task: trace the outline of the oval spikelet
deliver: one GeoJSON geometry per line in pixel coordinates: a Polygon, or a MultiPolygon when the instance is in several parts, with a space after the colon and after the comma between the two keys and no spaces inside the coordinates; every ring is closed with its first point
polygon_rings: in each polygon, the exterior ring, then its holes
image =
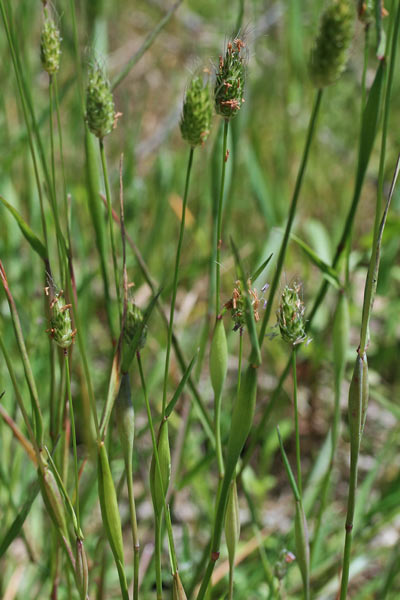
{"type": "Polygon", "coordinates": [[[44,13],[45,18],[41,34],[40,55],[43,69],[50,75],[56,74],[59,69],[60,56],[61,52],[60,48],[61,42],[61,38],[60,33],[55,23],[49,16],[45,8],[44,13]]]}
{"type": "Polygon", "coordinates": [[[164,505],[164,499],[167,492],[170,479],[171,467],[171,461],[167,420],[162,420],[158,434],[157,447],[161,473],[162,483],[162,487],[161,485],[155,458],[154,453],[152,458],[150,470],[150,488],[155,512],[157,517],[160,517],[163,511],[164,505]]]}
{"type": "Polygon", "coordinates": [[[173,574],[173,597],[172,595],[173,600],[187,600],[187,597],[185,592],[181,581],[178,572],[177,572],[173,574]]]}
{"type": "Polygon", "coordinates": [[[308,590],[309,586],[310,567],[310,563],[309,540],[307,522],[302,504],[298,501],[296,504],[295,527],[295,538],[296,554],[302,578],[304,590],[308,590]]]}
{"type": "Polygon", "coordinates": [[[116,492],[104,443],[100,442],[98,445],[98,488],[100,504],[103,522],[107,535],[117,566],[119,561],[121,567],[124,563],[121,523],[116,492]]]}
{"type": "Polygon", "coordinates": [[[240,527],[239,508],[237,490],[236,479],[234,479],[230,485],[230,489],[228,499],[225,520],[225,535],[228,552],[230,566],[233,566],[236,550],[240,535],[240,527]]]}
{"type": "Polygon", "coordinates": [[[88,567],[86,554],[82,540],[77,537],[76,544],[76,553],[75,557],[76,561],[76,580],[81,600],[86,600],[87,595],[88,591],[88,567]]]}
{"type": "Polygon", "coordinates": [[[122,375],[120,388],[118,394],[115,405],[115,409],[117,428],[123,452],[126,459],[131,460],[134,442],[134,427],[135,421],[134,410],[131,397],[131,392],[129,376],[127,373],[123,373],[122,375]]]}
{"type": "Polygon", "coordinates": [[[347,296],[344,292],[340,292],[334,317],[333,328],[333,357],[335,377],[336,380],[341,379],[345,368],[347,351],[349,343],[350,319],[348,301],[347,296]]]}
{"type": "Polygon", "coordinates": [[[225,380],[227,371],[228,352],[226,336],[224,324],[222,318],[219,318],[216,322],[213,335],[210,352],[210,357],[209,361],[211,382],[214,392],[216,398],[220,398],[225,380]]]}
{"type": "Polygon", "coordinates": [[[358,453],[360,443],[361,421],[363,390],[363,361],[359,355],[357,354],[349,390],[348,407],[348,416],[350,439],[351,448],[355,455],[358,453]]]}
{"type": "Polygon", "coordinates": [[[228,442],[226,464],[226,477],[232,477],[238,460],[243,447],[249,434],[253,419],[255,407],[257,386],[257,369],[249,365],[243,378],[240,389],[233,408],[231,427],[228,442]]]}
{"type": "Polygon", "coordinates": [[[355,8],[353,0],[331,0],[321,17],[320,29],[313,48],[310,59],[310,75],[314,85],[318,88],[322,88],[333,83],[338,79],[345,67],[347,62],[349,48],[353,35],[355,15],[355,8]]]}

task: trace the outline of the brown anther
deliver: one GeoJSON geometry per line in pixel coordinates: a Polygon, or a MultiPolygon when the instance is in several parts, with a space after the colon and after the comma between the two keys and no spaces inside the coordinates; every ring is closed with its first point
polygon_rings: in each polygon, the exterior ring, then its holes
{"type": "Polygon", "coordinates": [[[54,309],[53,308],[55,304],[58,300],[58,296],[56,296],[50,303],[50,309],[54,309]]]}
{"type": "Polygon", "coordinates": [[[72,304],[68,304],[64,305],[62,308],[61,306],[60,312],[64,312],[64,311],[69,309],[72,308],[72,304]]]}
{"type": "Polygon", "coordinates": [[[245,48],[245,44],[241,39],[237,38],[234,41],[234,43],[236,46],[239,53],[244,46],[245,48]]]}
{"type": "Polygon", "coordinates": [[[72,339],[73,338],[75,337],[77,333],[77,329],[74,329],[71,334],[72,339]]]}
{"type": "Polygon", "coordinates": [[[44,289],[45,295],[48,296],[49,296],[49,288],[50,290],[49,286],[46,286],[44,289]]]}
{"type": "Polygon", "coordinates": [[[226,163],[229,157],[229,151],[228,148],[226,151],[225,157],[224,159],[226,163]]]}
{"type": "Polygon", "coordinates": [[[220,555],[220,553],[218,552],[214,552],[214,550],[211,554],[211,558],[214,562],[217,561],[220,555]]]}
{"type": "Polygon", "coordinates": [[[117,112],[116,114],[115,112],[113,124],[113,129],[116,129],[118,123],[118,119],[124,114],[120,112],[117,112]]]}
{"type": "Polygon", "coordinates": [[[222,70],[224,63],[222,56],[220,54],[219,59],[219,68],[222,70]]]}
{"type": "Polygon", "coordinates": [[[228,42],[227,49],[230,54],[232,51],[232,43],[230,42],[228,42]]]}

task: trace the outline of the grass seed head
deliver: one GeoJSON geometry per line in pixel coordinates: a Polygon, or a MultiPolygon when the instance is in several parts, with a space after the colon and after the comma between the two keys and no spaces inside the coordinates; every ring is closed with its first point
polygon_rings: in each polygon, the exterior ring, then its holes
{"type": "MultiPolygon", "coordinates": [[[[143,314],[140,308],[135,303],[130,301],[127,305],[123,338],[122,343],[122,372],[124,373],[128,371],[131,362],[133,358],[131,348],[139,329],[142,325],[143,321],[143,314]]],[[[145,345],[147,336],[147,325],[145,325],[140,335],[140,338],[137,346],[136,351],[140,351],[145,345]]]]}
{"type": "MultiPolygon", "coordinates": [[[[235,283],[235,287],[232,294],[232,298],[224,306],[231,311],[232,320],[234,321],[234,326],[233,330],[236,331],[242,329],[246,323],[246,318],[245,314],[246,308],[246,300],[243,292],[241,280],[237,280],[235,283]]],[[[250,277],[247,281],[247,289],[250,296],[255,321],[258,322],[260,318],[258,310],[260,305],[260,300],[256,288],[252,288],[252,283],[250,277]]]]}
{"type": "Polygon", "coordinates": [[[66,304],[62,296],[62,290],[56,294],[50,304],[51,315],[49,332],[51,337],[61,348],[66,349],[73,343],[76,334],[76,330],[73,330],[70,312],[71,304],[66,304]]]}
{"type": "Polygon", "coordinates": [[[113,97],[110,85],[103,67],[96,60],[90,65],[88,83],[86,93],[86,119],[90,130],[97,138],[102,139],[114,129],[115,117],[115,110],[113,97]]]}
{"type": "Polygon", "coordinates": [[[281,302],[277,314],[278,323],[281,335],[284,341],[293,346],[301,343],[307,340],[305,328],[305,306],[300,297],[300,284],[293,283],[293,287],[285,286],[281,298],[281,302]]]}
{"type": "Polygon", "coordinates": [[[48,15],[48,14],[45,8],[45,18],[41,35],[40,51],[42,67],[49,75],[53,75],[59,70],[59,66],[61,50],[60,47],[62,38],[61,38],[60,33],[55,23],[48,15]]]}
{"type": "Polygon", "coordinates": [[[224,58],[220,56],[218,65],[216,68],[216,78],[214,90],[215,104],[216,112],[226,119],[230,119],[236,115],[244,102],[245,70],[247,61],[246,44],[238,37],[228,42],[224,58]]]}
{"type": "Polygon", "coordinates": [[[347,63],[349,47],[353,36],[355,11],[354,2],[351,0],[331,0],[329,4],[322,15],[320,23],[320,29],[310,56],[310,75],[314,85],[318,88],[322,88],[331,84],[337,80],[343,71],[347,63]]]}
{"type": "Polygon", "coordinates": [[[191,81],[186,91],[180,124],[181,133],[183,138],[193,147],[201,145],[206,141],[210,133],[212,116],[212,103],[208,81],[204,84],[202,77],[196,76],[191,81]]]}

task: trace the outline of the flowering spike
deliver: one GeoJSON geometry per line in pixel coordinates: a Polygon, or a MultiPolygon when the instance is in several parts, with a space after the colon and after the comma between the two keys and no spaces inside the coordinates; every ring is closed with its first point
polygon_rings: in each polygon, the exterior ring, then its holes
{"type": "Polygon", "coordinates": [[[51,315],[49,333],[60,348],[67,349],[73,342],[77,331],[72,329],[72,323],[70,314],[71,304],[66,304],[62,296],[63,292],[61,291],[56,293],[50,304],[51,315]]]}
{"type": "Polygon", "coordinates": [[[279,308],[277,312],[277,319],[281,335],[284,341],[294,346],[307,340],[305,328],[305,320],[304,315],[305,311],[305,307],[299,295],[300,288],[299,284],[294,283],[292,287],[286,286],[283,291],[279,308]]]}
{"type": "Polygon", "coordinates": [[[89,78],[86,93],[86,118],[90,131],[97,137],[101,139],[111,132],[114,126],[115,120],[115,110],[113,97],[109,83],[104,70],[97,61],[94,61],[90,67],[89,72],[89,78]]]}
{"type": "Polygon", "coordinates": [[[237,114],[244,100],[245,66],[247,59],[247,55],[245,51],[245,44],[239,37],[233,40],[228,42],[224,59],[221,55],[219,59],[219,64],[216,70],[216,78],[214,91],[216,112],[226,119],[229,119],[237,114]]]}
{"type": "Polygon", "coordinates": [[[181,133],[183,138],[193,147],[204,144],[209,135],[211,126],[212,112],[212,106],[209,86],[208,81],[205,86],[201,77],[196,76],[191,81],[186,91],[180,124],[181,133]]]}
{"type": "Polygon", "coordinates": [[[332,0],[322,15],[320,23],[320,29],[311,53],[310,62],[310,75],[314,85],[318,88],[322,88],[335,82],[345,68],[348,56],[348,50],[353,36],[355,9],[353,0],[332,0]]]}
{"type": "Polygon", "coordinates": [[[60,33],[54,21],[50,18],[46,9],[44,9],[44,16],[45,18],[41,35],[40,51],[42,67],[49,75],[55,74],[59,69],[60,54],[61,54],[60,46],[62,38],[61,38],[60,33]]]}

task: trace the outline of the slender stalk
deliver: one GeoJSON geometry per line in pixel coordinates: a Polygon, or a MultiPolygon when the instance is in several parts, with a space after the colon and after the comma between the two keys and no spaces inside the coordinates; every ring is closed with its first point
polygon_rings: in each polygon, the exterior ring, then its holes
{"type": "MultiPolygon", "coordinates": [[[[378,184],[372,249],[365,287],[360,338],[360,344],[358,350],[358,355],[363,362],[368,341],[369,322],[376,289],[379,265],[380,243],[388,207],[393,189],[391,189],[383,220],[381,222],[386,147],[390,107],[390,102],[395,65],[397,44],[400,25],[400,4],[398,4],[395,18],[395,22],[391,42],[391,53],[384,108],[378,180],[378,184]]],[[[352,443],[350,457],[350,476],[348,497],[347,514],[345,528],[345,544],[344,548],[340,600],[345,600],[347,596],[352,542],[352,536],[356,499],[358,458],[362,432],[360,429],[360,439],[358,444],[352,443]]],[[[396,172],[392,186],[394,186],[397,176],[396,172]]]]}
{"type": "Polygon", "coordinates": [[[63,196],[64,210],[66,222],[67,237],[68,243],[68,253],[72,252],[71,251],[71,240],[70,231],[69,214],[67,198],[67,192],[65,170],[64,159],[63,144],[63,140],[61,122],[59,100],[58,88],[57,79],[56,75],[53,76],[54,88],[54,93],[56,112],[58,135],[59,149],[61,169],[62,180],[63,188],[63,196]]]}
{"type": "Polygon", "coordinates": [[[73,404],[71,392],[69,359],[67,350],[64,351],[65,361],[66,378],[67,386],[67,393],[70,412],[70,416],[72,432],[73,453],[74,459],[75,483],[75,504],[77,521],[78,529],[80,528],[80,521],[79,498],[79,479],[78,460],[77,456],[76,433],[73,404]]]}
{"type": "Polygon", "coordinates": [[[112,208],[108,172],[104,149],[104,143],[103,139],[99,139],[100,152],[105,188],[108,212],[109,229],[112,253],[116,293],[120,316],[121,314],[121,302],[120,293],[119,276],[115,243],[113,229],[112,208]]]}
{"type": "Polygon", "coordinates": [[[175,549],[173,538],[171,518],[166,501],[166,496],[163,489],[162,477],[158,453],[156,437],[153,423],[149,401],[147,392],[147,388],[144,376],[140,355],[138,351],[137,358],[141,382],[146,406],[154,454],[157,472],[160,482],[161,492],[164,498],[164,510],[166,517],[166,521],[169,543],[172,567],[175,574],[178,570],[178,566],[175,549]]]}
{"type": "Polygon", "coordinates": [[[216,296],[215,313],[217,317],[219,315],[220,297],[220,255],[222,240],[221,241],[222,225],[222,218],[223,204],[224,190],[226,167],[227,158],[226,154],[227,148],[227,141],[229,120],[225,119],[224,123],[222,153],[222,164],[220,190],[217,217],[217,234],[215,242],[216,244],[216,287],[215,292],[216,296]]]}
{"type": "Polygon", "coordinates": [[[163,388],[162,411],[162,418],[164,417],[166,405],[168,376],[172,338],[173,324],[177,291],[181,251],[185,226],[186,211],[190,178],[191,170],[193,161],[194,147],[191,147],[187,166],[185,186],[182,209],[181,221],[175,263],[172,296],[170,308],[170,313],[168,329],[168,336],[166,353],[163,388]]]}
{"type": "Polygon", "coordinates": [[[162,521],[161,517],[157,516],[156,518],[155,535],[155,562],[156,580],[157,600],[162,600],[162,578],[161,555],[161,550],[162,528],[162,521]]]}
{"type": "Polygon", "coordinates": [[[316,93],[313,107],[310,118],[306,140],[293,194],[290,207],[288,219],[279,252],[276,270],[274,276],[269,292],[269,297],[267,306],[264,315],[259,336],[259,343],[261,348],[273,306],[273,302],[279,283],[284,261],[297,206],[298,201],[307,164],[310,149],[320,108],[323,90],[319,89],[316,93]]]}
{"type": "Polygon", "coordinates": [[[350,556],[351,552],[353,523],[354,519],[356,498],[357,478],[358,452],[351,452],[350,476],[348,496],[347,513],[345,529],[346,532],[343,559],[342,574],[340,596],[340,600],[346,600],[347,596],[347,590],[349,578],[350,556]]]}
{"type": "Polygon", "coordinates": [[[297,351],[295,347],[293,347],[292,354],[292,363],[293,385],[294,412],[295,428],[296,452],[297,477],[297,481],[300,497],[302,499],[302,486],[301,463],[300,438],[299,427],[298,409],[297,390],[297,368],[296,363],[297,351]]]}
{"type": "Polygon", "coordinates": [[[239,394],[241,382],[242,359],[243,351],[243,328],[241,327],[239,331],[239,346],[238,365],[238,369],[237,390],[237,394],[239,394]]]}

